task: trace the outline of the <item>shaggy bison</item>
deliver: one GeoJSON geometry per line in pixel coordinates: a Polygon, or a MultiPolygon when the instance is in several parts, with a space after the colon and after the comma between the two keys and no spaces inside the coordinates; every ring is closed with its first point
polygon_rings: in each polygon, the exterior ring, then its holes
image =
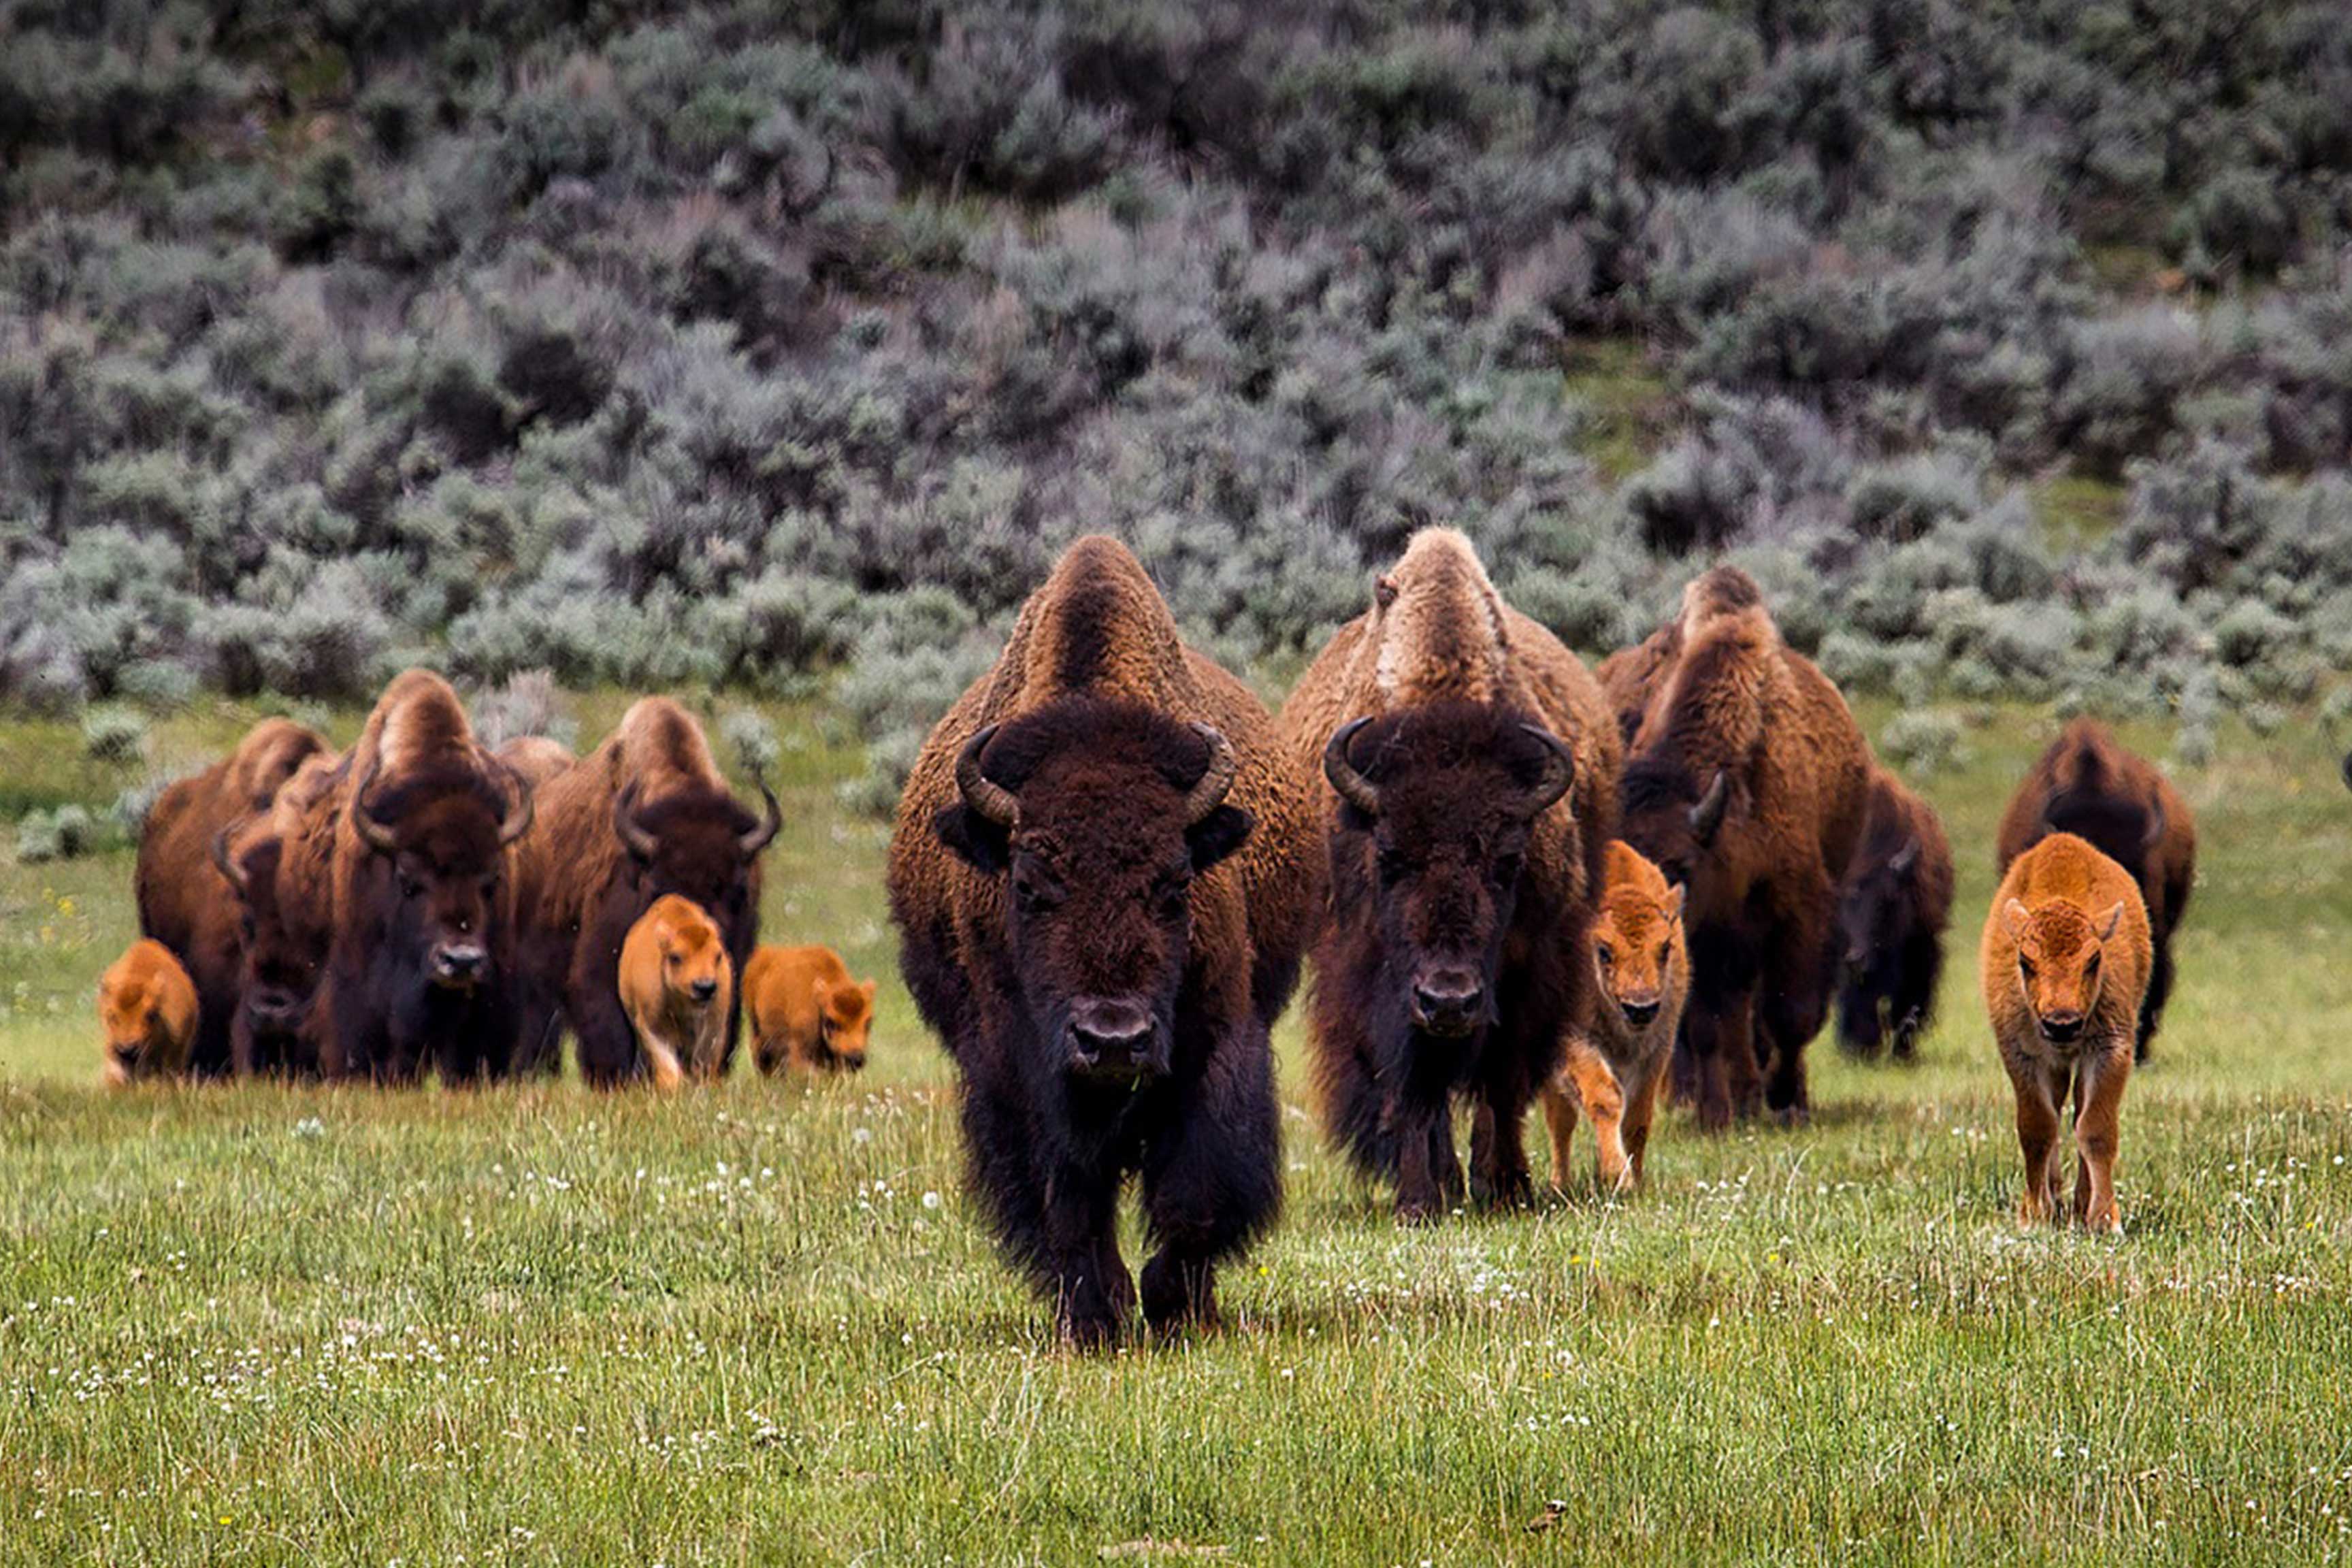
{"type": "Polygon", "coordinates": [[[1121,1332],[1138,1296],[1118,1247],[1116,1214],[1125,1176],[1138,1173],[1151,1258],[1141,1277],[1141,1312],[1155,1329],[1214,1320],[1213,1270],[1264,1230],[1279,1205],[1279,1134],[1268,1028],[1294,986],[1313,879],[1304,786],[1280,747],[1266,710],[1240,681],[1180,641],[1172,617],[1139,563],[1117,542],[1090,537],[1074,543],[1024,608],[996,666],[964,693],[929,737],[902,795],[889,855],[888,887],[908,989],[961,1070],[966,1152],[985,1215],[1017,1264],[1053,1299],[1060,1328],[1080,1345],[1098,1345],[1121,1332]]]}
{"type": "Polygon", "coordinates": [[[1933,1013],[1954,889],[1954,869],[1948,843],[1934,809],[1883,768],[1873,768],[1865,828],[1840,898],[1839,933],[1843,948],[1842,980],[1837,1004],[1839,1038],[1851,1052],[1869,1058],[1890,1041],[1895,1058],[1908,1061],[1933,1013]]]}
{"type": "MultiPolygon", "coordinates": [[[[761,855],[782,826],[781,807],[763,782],[764,814],[753,815],[736,801],[694,716],[670,699],[653,697],[637,700],[597,751],[548,777],[537,795],[540,824],[521,853],[520,905],[527,922],[522,952],[530,994],[524,1066],[535,1070],[554,1070],[562,1024],[568,1023],[577,1040],[581,1073],[591,1084],[613,1088],[646,1070],[617,988],[617,968],[627,931],[660,898],[673,894],[697,904],[719,925],[733,973],[740,974],[756,942],[761,855]]],[[[731,1062],[739,1006],[730,996],[719,1045],[719,1072],[731,1062]]]]}
{"type": "Polygon", "coordinates": [[[617,971],[620,996],[647,1068],[657,1089],[675,1089],[688,1071],[700,1078],[717,1078],[721,1058],[721,1035],[733,1002],[732,971],[719,929],[699,907],[676,895],[664,895],[628,930],[617,971]]]}
{"type": "Polygon", "coordinates": [[[782,1071],[857,1071],[865,1067],[876,992],[874,981],[855,982],[843,960],[828,947],[759,947],[743,974],[743,994],[756,1064],[761,1073],[771,1075],[782,1071]]]}
{"type": "Polygon", "coordinates": [[[1339,631],[1302,678],[1281,714],[1285,742],[1298,763],[1319,772],[1318,802],[1327,831],[1330,894],[1317,940],[1310,1040],[1327,1128],[1361,1171],[1394,1181],[1399,1218],[1425,1219],[1455,1200],[1464,1186],[1450,1111],[1456,1094],[1475,1103],[1471,1186],[1483,1202],[1517,1203],[1531,1191],[1521,1130],[1528,1102],[1559,1065],[1564,1034],[1583,1020],[1592,987],[1589,930],[1614,811],[1621,744],[1598,686],[1576,658],[1539,625],[1505,605],[1463,535],[1433,529],[1415,535],[1400,563],[1378,583],[1371,608],[1339,631]]]}
{"type": "Polygon", "coordinates": [[[142,827],[133,878],[142,933],[168,948],[185,969],[197,993],[200,1016],[188,1066],[198,1076],[221,1076],[232,1068],[232,1020],[238,1002],[241,959],[237,910],[226,889],[213,876],[219,839],[241,820],[268,808],[280,785],[310,756],[325,748],[320,736],[282,718],[257,723],[227,757],[160,794],[142,827]]]}
{"type": "Polygon", "coordinates": [[[1565,1060],[1542,1096],[1552,1147],[1552,1185],[1565,1192],[1571,1181],[1570,1148],[1580,1110],[1593,1121],[1601,1184],[1615,1191],[1642,1181],[1648,1137],[1689,987],[1689,956],[1682,928],[1683,889],[1670,885],[1652,864],[1620,840],[1607,846],[1606,874],[1593,931],[1594,972],[1599,992],[1589,1029],[1570,1035],[1565,1060]]]}
{"type": "Polygon", "coordinates": [[[2155,765],[2121,746],[2104,726],[2085,717],[2073,720],[2029,770],[2004,813],[1998,834],[1998,866],[2004,873],[2023,851],[2052,833],[2074,833],[2136,877],[2154,941],[2153,966],[2137,1029],[2136,1058],[2146,1060],[2174,979],[2168,946],[2189,903],[2194,879],[2196,837],[2193,815],[2186,802],[2155,765]]]}
{"type": "Polygon", "coordinates": [[[340,757],[316,752],[279,788],[268,811],[226,831],[215,843],[216,865],[239,900],[241,962],[237,1002],[231,1032],[231,1058],[240,1074],[267,1073],[314,1078],[320,1070],[320,1037],[312,1016],[331,940],[335,790],[344,770],[340,757]]]}
{"type": "Polygon", "coordinates": [[[429,1056],[446,1082],[461,1083],[506,1073],[511,1065],[520,1017],[513,936],[513,847],[532,824],[531,795],[521,776],[478,745],[458,697],[438,675],[415,668],[396,678],[379,700],[337,783],[331,870],[333,912],[326,983],[332,988],[323,1044],[330,1075],[362,1077],[388,1084],[414,1083],[429,1056]]]}
{"type": "Polygon", "coordinates": [[[1604,668],[1619,713],[1640,710],[1622,791],[1624,838],[1687,889],[1686,926],[1695,976],[1675,1071],[1707,1128],[1754,1110],[1760,1083],[1764,1103],[1789,1120],[1808,1110],[1802,1051],[1825,1019],[1834,975],[1836,896],[1861,837],[1867,802],[1869,751],[1843,699],[1817,668],[1785,646],[1753,580],[1734,567],[1708,571],[1686,587],[1679,618],[1604,668]]]}
{"type": "Polygon", "coordinates": [[[108,1085],[120,1086],[137,1079],[173,1076],[184,1072],[199,1023],[199,999],[187,972],[165,945],[149,938],[134,942],[100,978],[98,995],[100,1017],[104,1037],[103,1077],[108,1085]]]}
{"type": "Polygon", "coordinates": [[[1981,942],[1981,976],[1985,1000],[2003,1064],[2013,1087],[2025,1187],[2021,1217],[2030,1224],[2052,1215],[2064,1160],[2058,1141],[2061,1115],[2072,1089],[2078,1162],[2073,1204],[2076,1218],[2097,1231],[2121,1228],[2113,1182],[2120,1105],[2130,1074],[2152,959],[2150,923],[2133,876],[2082,837],[2062,832],[2042,838],[2011,863],[1993,900],[1981,942]]]}

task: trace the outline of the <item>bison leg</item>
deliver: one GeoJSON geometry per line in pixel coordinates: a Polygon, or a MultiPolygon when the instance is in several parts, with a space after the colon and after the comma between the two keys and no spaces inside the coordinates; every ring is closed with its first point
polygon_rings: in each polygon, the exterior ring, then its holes
{"type": "Polygon", "coordinates": [[[1580,1112],[1578,1096],[1564,1074],[1549,1082],[1539,1095],[1549,1139],[1551,1184],[1555,1190],[1565,1194],[1570,1187],[1572,1143],[1580,1112]]]}
{"type": "Polygon", "coordinates": [[[1628,1099],[1607,1058],[1588,1041],[1576,1037],[1570,1044],[1565,1071],[1594,1124],[1599,1179],[1605,1192],[1622,1192],[1630,1183],[1630,1163],[1623,1134],[1628,1099]]]}
{"type": "Polygon", "coordinates": [[[1720,1131],[1730,1125],[1735,1110],[1753,1106],[1758,1078],[1754,1047],[1751,1043],[1752,993],[1743,989],[1706,998],[1694,996],[1687,1006],[1683,1037],[1692,1057],[1696,1088],[1693,1097],[1700,1124],[1708,1131],[1720,1131]]]}
{"type": "Polygon", "coordinates": [[[1448,1198],[1460,1184],[1460,1168],[1453,1146],[1451,1122],[1446,1102],[1442,1097],[1433,1103],[1392,1097],[1384,1120],[1393,1138],[1397,1159],[1395,1217],[1402,1224],[1424,1223],[1439,1216],[1448,1205],[1448,1198]]]}
{"type": "Polygon", "coordinates": [[[640,1076],[644,1070],[635,1033],[617,993],[617,970],[609,970],[601,976],[586,972],[594,966],[583,964],[567,988],[566,1009],[574,1031],[578,1063],[583,1080],[599,1089],[614,1089],[640,1076]]]}
{"type": "Polygon", "coordinates": [[[2030,1225],[2050,1218],[2053,1210],[2053,1157],[2059,1130],[2059,1115],[2047,1073],[2037,1063],[2012,1058],[2004,1051],[2004,1062],[2011,1080],[2015,1100],[2015,1118],[2025,1184],[2020,1213],[2021,1222],[2030,1225]]]}
{"type": "MultiPolygon", "coordinates": [[[[1756,1058],[1770,1069],[1764,1089],[1765,1103],[1785,1121],[1802,1121],[1809,1112],[1809,1097],[1802,1052],[1825,1022],[1835,959],[1822,914],[1816,910],[1776,921],[1769,947],[1758,1018],[1756,1058]]],[[[1817,891],[1824,910],[1832,891],[1825,885],[1817,891]]]]}
{"type": "Polygon", "coordinates": [[[1644,1180],[1646,1147],[1664,1079],[1659,1064],[1653,1063],[1630,1093],[1623,1123],[1623,1141],[1633,1184],[1638,1188],[1644,1180]]]}
{"type": "Polygon", "coordinates": [[[2119,1110],[2132,1064],[2118,1051],[2085,1061],[2077,1082],[2074,1140],[2079,1158],[2073,1200],[2076,1219],[2096,1232],[2116,1233],[2122,1228],[2113,1180],[2114,1163],[2119,1148],[2119,1110]]]}
{"type": "Polygon", "coordinates": [[[2169,953],[2169,942],[2168,934],[2155,942],[2149,981],[2139,1014],[2134,1059],[2144,1063],[2147,1058],[2152,1042],[2160,1026],[2161,1016],[2174,980],[2174,968],[2169,953]]]}
{"type": "Polygon", "coordinates": [[[1058,1327],[1065,1338],[1082,1350],[1096,1350],[1116,1340],[1122,1332],[1135,1303],[1135,1284],[1118,1249],[1115,1211],[1119,1183],[1115,1173],[1066,1164],[1049,1177],[1043,1217],[1048,1269],[1052,1277],[1058,1327]]]}
{"type": "Polygon", "coordinates": [[[1532,1184],[1525,1152],[1524,1125],[1528,1097],[1524,1090],[1507,1084],[1490,1085],[1475,1108],[1472,1132],[1471,1187],[1475,1201],[1486,1207],[1523,1206],[1532,1199],[1532,1184]]]}
{"type": "Polygon", "coordinates": [[[1281,1201],[1279,1112],[1265,1029],[1252,1018],[1212,1055],[1200,1084],[1167,1131],[1148,1144],[1141,1171],[1142,1205],[1148,1235],[1158,1247],[1141,1278],[1141,1305],[1146,1322],[1157,1331],[1215,1324],[1214,1271],[1217,1262],[1238,1253],[1270,1223],[1281,1201]]]}

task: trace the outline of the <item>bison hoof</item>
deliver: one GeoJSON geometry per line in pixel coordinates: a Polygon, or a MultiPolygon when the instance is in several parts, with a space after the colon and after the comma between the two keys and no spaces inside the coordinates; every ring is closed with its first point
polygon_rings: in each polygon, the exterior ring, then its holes
{"type": "Polygon", "coordinates": [[[1400,1196],[1395,1207],[1395,1221],[1402,1226],[1414,1226],[1433,1225],[1444,1218],[1444,1207],[1433,1198],[1408,1198],[1400,1196]]]}
{"type": "Polygon", "coordinates": [[[1141,1309],[1147,1324],[1156,1333],[1174,1333],[1191,1330],[1210,1331],[1218,1325],[1212,1274],[1207,1265],[1179,1262],[1162,1256],[1154,1258],[1145,1267],[1140,1282],[1141,1309]]]}

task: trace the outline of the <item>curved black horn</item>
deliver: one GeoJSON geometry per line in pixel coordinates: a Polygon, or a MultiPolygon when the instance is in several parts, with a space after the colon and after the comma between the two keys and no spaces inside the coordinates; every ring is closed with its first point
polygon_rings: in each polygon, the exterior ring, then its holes
{"type": "Polygon", "coordinates": [[[964,745],[956,764],[955,778],[959,792],[967,807],[990,822],[1010,830],[1018,824],[1019,805],[1015,794],[986,777],[982,765],[982,754],[998,731],[999,725],[986,726],[964,745]]]}
{"type": "Polygon", "coordinates": [[[235,836],[252,820],[252,816],[239,816],[223,828],[213,840],[212,854],[214,863],[222,877],[243,897],[247,891],[247,879],[231,853],[230,847],[235,836]]]}
{"type": "Polygon", "coordinates": [[[370,810],[366,800],[380,767],[380,757],[373,756],[352,794],[351,816],[355,829],[373,850],[388,856],[396,853],[396,840],[393,833],[370,810]]]}
{"type": "Polygon", "coordinates": [[[1210,757],[1203,773],[1188,793],[1184,805],[1184,825],[1189,827],[1202,821],[1222,805],[1236,779],[1239,765],[1237,755],[1228,740],[1217,729],[1206,723],[1195,722],[1191,727],[1210,747],[1210,757]]]}
{"type": "Polygon", "coordinates": [[[1574,758],[1568,746],[1556,735],[1538,725],[1523,723],[1518,728],[1543,744],[1549,753],[1544,773],[1530,790],[1530,815],[1538,815],[1561,798],[1572,785],[1575,776],[1574,758]]]}
{"type": "Polygon", "coordinates": [[[758,855],[768,847],[781,829],[782,816],[779,801],[763,775],[754,773],[753,781],[763,800],[763,814],[761,821],[741,835],[738,842],[739,854],[747,860],[758,855]]]}
{"type": "Polygon", "coordinates": [[[1690,811],[1688,820],[1692,832],[1702,845],[1711,842],[1722,821],[1729,801],[1730,780],[1727,770],[1718,769],[1705,795],[1690,811]]]}
{"type": "Polygon", "coordinates": [[[1906,875],[1918,859],[1922,851],[1922,843],[1917,837],[1908,838],[1889,860],[1889,868],[1897,876],[1906,875]]]}
{"type": "Polygon", "coordinates": [[[1324,773],[1338,795],[1370,816],[1379,815],[1379,787],[1354,766],[1349,756],[1349,748],[1355,736],[1373,721],[1368,716],[1350,721],[1333,734],[1327,744],[1324,758],[1324,773]]]}
{"type": "Polygon", "coordinates": [[[2142,848],[2153,848],[2165,836],[2168,826],[2168,817],[2162,804],[2159,800],[2151,806],[2147,827],[2144,834],[2142,848]]]}
{"type": "Polygon", "coordinates": [[[633,782],[624,789],[614,803],[614,825],[615,833],[632,857],[640,861],[650,861],[658,851],[658,840],[636,822],[637,785],[633,782]]]}
{"type": "Polygon", "coordinates": [[[535,796],[530,783],[518,769],[502,759],[485,753],[485,760],[492,763],[504,777],[507,799],[499,831],[499,845],[502,849],[519,840],[530,827],[535,818],[535,796]]]}

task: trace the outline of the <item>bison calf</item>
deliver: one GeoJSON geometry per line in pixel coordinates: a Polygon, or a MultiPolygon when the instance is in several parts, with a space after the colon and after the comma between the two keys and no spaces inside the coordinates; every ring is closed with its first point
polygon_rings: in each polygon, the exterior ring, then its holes
{"type": "Polygon", "coordinates": [[[1874,767],[1863,839],[1840,895],[1839,920],[1842,958],[1838,1016],[1839,1040],[1853,1054],[1870,1058],[1890,1042],[1895,1058],[1908,1061],[1933,1013],[1953,894],[1954,870],[1948,843],[1933,808],[1883,769],[1874,767]]]}
{"type": "Polygon", "coordinates": [[[1552,1148],[1552,1184],[1564,1192],[1570,1186],[1571,1142],[1580,1109],[1594,1123],[1600,1182],[1612,1191],[1642,1182],[1647,1141],[1689,987],[1689,956],[1681,921],[1684,895],[1680,885],[1669,885],[1654,865],[1620,840],[1607,845],[1604,882],[1591,937],[1597,994],[1589,1030],[1570,1035],[1562,1066],[1542,1093],[1552,1148]]]}
{"type": "Polygon", "coordinates": [[[105,1037],[104,1080],[110,1085],[121,1086],[134,1079],[179,1075],[186,1071],[199,1024],[199,1000],[192,979],[169,949],[152,939],[138,939],[102,975],[98,990],[99,1013],[105,1037]]]}
{"type": "Polygon", "coordinates": [[[2138,1020],[2153,963],[2149,922],[2136,883],[2128,873],[2081,837],[2059,833],[2043,839],[2012,863],[1994,899],[1981,948],[1982,985],[1997,1046],[2013,1087],[2025,1184],[2021,1217],[2030,1223],[2051,1216],[2064,1157],[2058,1142],[2061,1110],[2073,1093],[2077,1168],[2073,1206],[2077,1219],[2102,1232],[2121,1229],[2113,1182],[2121,1099],[2132,1070],[2138,1020]]]}
{"type": "Polygon", "coordinates": [[[681,897],[670,894],[658,899],[630,928],[624,942],[618,970],[619,992],[646,1067],[658,1089],[677,1089],[688,1070],[699,1078],[717,1078],[724,1058],[724,1029],[732,1004],[732,969],[719,928],[698,906],[681,897]]]}
{"type": "Polygon", "coordinates": [[[763,946],[756,951],[743,976],[743,997],[759,1071],[770,1075],[789,1069],[806,1071],[859,1070],[866,1063],[876,992],[875,982],[855,982],[843,960],[829,948],[763,946]]]}

